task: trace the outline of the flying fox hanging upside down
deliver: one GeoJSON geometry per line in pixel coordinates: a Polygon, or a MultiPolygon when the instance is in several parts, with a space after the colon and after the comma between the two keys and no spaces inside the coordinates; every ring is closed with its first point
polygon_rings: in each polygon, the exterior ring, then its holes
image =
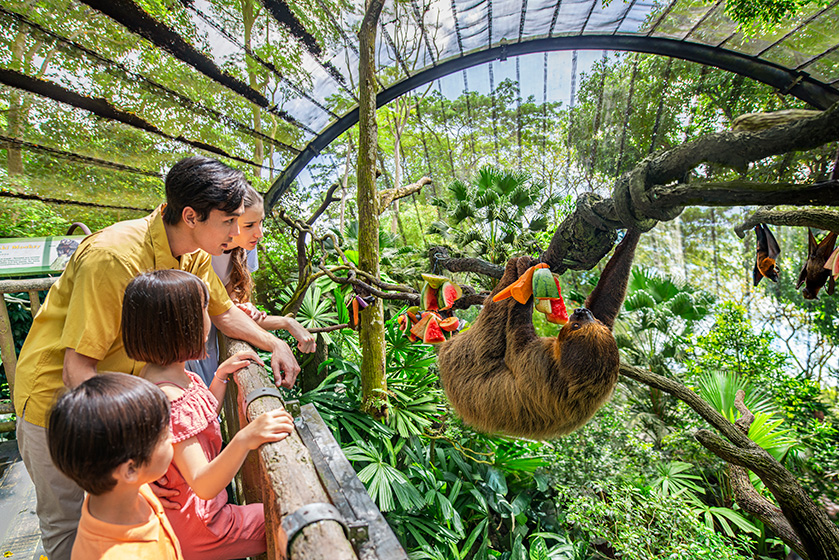
{"type": "Polygon", "coordinates": [[[820,289],[828,282],[827,293],[833,296],[835,289],[835,279],[830,270],[826,268],[826,264],[832,253],[838,236],[837,232],[829,232],[819,244],[808,227],[809,242],[807,259],[801,271],[796,287],[798,289],[805,284],[802,294],[805,299],[816,299],[820,289]]]}
{"type": "Polygon", "coordinates": [[[472,327],[442,345],[438,357],[441,381],[450,402],[465,422],[487,433],[499,433],[530,438],[545,439],[570,433],[584,425],[611,395],[618,378],[619,354],[612,328],[625,296],[628,278],[640,232],[631,228],[618,246],[583,308],[576,308],[557,337],[537,337],[532,321],[533,298],[523,305],[510,298],[497,302],[492,301],[493,296],[512,283],[532,265],[530,256],[510,259],[499,283],[484,303],[483,308],[472,327]]]}
{"type": "Polygon", "coordinates": [[[756,260],[754,268],[754,286],[758,285],[762,278],[766,277],[774,282],[778,282],[779,269],[777,261],[781,251],[775,238],[766,224],[760,224],[754,227],[757,239],[756,260]]]}

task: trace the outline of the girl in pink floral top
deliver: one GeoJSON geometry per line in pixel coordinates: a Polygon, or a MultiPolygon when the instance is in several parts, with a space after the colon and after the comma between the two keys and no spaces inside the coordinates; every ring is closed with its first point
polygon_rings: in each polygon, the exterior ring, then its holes
{"type": "Polygon", "coordinates": [[[292,417],[283,410],[275,410],[259,416],[239,431],[223,450],[218,418],[228,376],[260,358],[253,351],[241,352],[220,364],[208,389],[200,377],[184,368],[186,360],[202,358],[211,322],[207,312],[208,290],[203,282],[191,274],[178,270],[158,270],[136,276],[126,288],[122,318],[123,340],[127,354],[134,360],[147,362],[142,372],[143,377],[158,385],[171,402],[174,457],[166,476],[167,488],[179,490],[179,494],[171,498],[181,509],[166,509],[171,524],[180,541],[185,560],[223,560],[253,556],[266,551],[263,504],[238,505],[228,504],[225,489],[241,466],[248,452],[264,443],[283,440],[294,429],[292,417]]]}

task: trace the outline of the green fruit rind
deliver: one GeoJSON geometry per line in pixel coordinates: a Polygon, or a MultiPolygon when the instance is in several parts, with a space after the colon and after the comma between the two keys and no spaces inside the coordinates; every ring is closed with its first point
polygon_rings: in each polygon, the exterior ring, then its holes
{"type": "Polygon", "coordinates": [[[560,297],[559,291],[553,275],[548,268],[535,269],[532,279],[532,284],[533,296],[537,299],[555,299],[560,297]]]}
{"type": "Polygon", "coordinates": [[[550,299],[537,299],[535,306],[536,310],[545,314],[549,314],[552,310],[551,301],[550,299]]]}
{"type": "Polygon", "coordinates": [[[437,289],[445,282],[447,282],[449,279],[445,277],[433,274],[421,273],[421,276],[432,288],[437,289]]]}

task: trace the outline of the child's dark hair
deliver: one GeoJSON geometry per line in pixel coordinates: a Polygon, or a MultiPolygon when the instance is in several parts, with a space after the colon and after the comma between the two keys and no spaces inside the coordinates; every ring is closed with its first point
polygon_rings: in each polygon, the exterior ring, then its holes
{"type": "Polygon", "coordinates": [[[167,269],[143,273],[131,280],[126,288],[122,312],[122,338],[126,353],[131,359],[163,366],[204,357],[206,341],[202,311],[209,303],[209,292],[205,283],[192,274],[181,270],[167,269]]]}
{"type": "Polygon", "coordinates": [[[142,378],[120,373],[104,373],[90,378],[58,399],[50,414],[48,430],[48,444],[51,457],[57,468],[91,495],[100,495],[113,489],[117,483],[112,474],[118,466],[130,460],[141,466],[148,463],[154,450],[169,429],[170,407],[168,399],[158,387],[142,378]]]}
{"type": "MultiPolygon", "coordinates": [[[[247,252],[242,247],[237,247],[231,251],[231,267],[230,276],[226,287],[232,300],[237,303],[245,303],[249,301],[253,287],[253,283],[250,272],[247,267],[247,252]]],[[[263,198],[256,190],[249,186],[246,190],[244,201],[244,208],[249,208],[259,205],[263,205],[263,198]]]]}
{"type": "Polygon", "coordinates": [[[181,160],[174,165],[167,174],[165,181],[165,188],[167,204],[163,212],[163,219],[166,224],[175,225],[180,222],[184,207],[191,207],[196,211],[199,221],[205,221],[213,209],[232,214],[241,206],[246,188],[249,184],[243,173],[216,160],[201,156],[192,156],[181,160]]]}

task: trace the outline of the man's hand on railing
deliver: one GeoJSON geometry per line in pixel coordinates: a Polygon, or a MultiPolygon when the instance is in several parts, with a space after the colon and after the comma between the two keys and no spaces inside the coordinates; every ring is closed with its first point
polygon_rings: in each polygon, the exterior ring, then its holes
{"type": "Polygon", "coordinates": [[[300,367],[295,358],[290,347],[286,343],[279,339],[275,339],[275,346],[272,353],[271,364],[275,379],[275,384],[288,389],[292,388],[300,371],[300,367]]]}

